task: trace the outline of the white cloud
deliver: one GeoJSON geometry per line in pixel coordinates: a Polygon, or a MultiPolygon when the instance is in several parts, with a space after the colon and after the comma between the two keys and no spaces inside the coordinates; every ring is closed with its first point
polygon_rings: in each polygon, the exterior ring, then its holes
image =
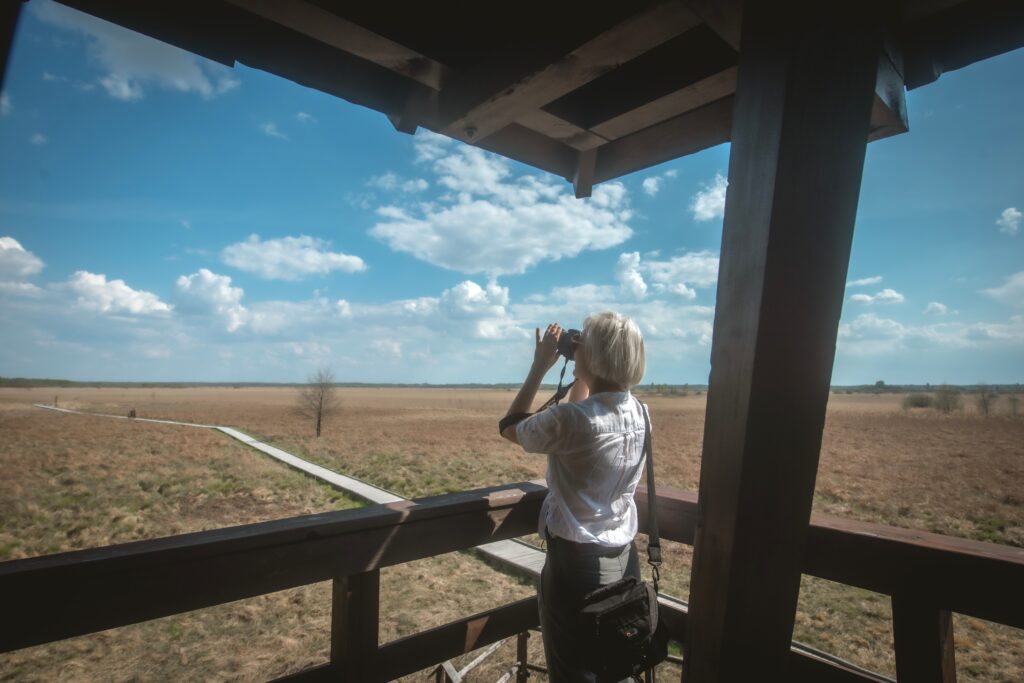
{"type": "Polygon", "coordinates": [[[387,191],[394,191],[399,190],[403,192],[410,193],[420,192],[425,190],[429,187],[429,183],[425,179],[419,178],[405,180],[393,172],[388,172],[379,176],[372,177],[367,183],[368,186],[387,191]]]}
{"type": "Polygon", "coordinates": [[[69,279],[66,286],[78,295],[77,305],[87,310],[96,311],[103,313],[159,314],[170,312],[171,307],[159,299],[156,295],[146,291],[132,289],[122,280],[118,279],[107,281],[105,274],[96,274],[86,271],[76,271],[69,279]]]}
{"type": "Polygon", "coordinates": [[[41,77],[44,82],[66,82],[68,79],[65,77],[56,75],[51,73],[47,71],[43,71],[41,77]]]}
{"type": "Polygon", "coordinates": [[[620,183],[606,183],[595,188],[590,200],[577,200],[564,188],[536,175],[513,178],[509,162],[470,146],[451,147],[445,137],[417,135],[417,153],[422,161],[431,163],[438,185],[451,191],[434,203],[423,203],[415,210],[383,205],[377,212],[384,219],[369,230],[371,235],[388,244],[392,250],[407,253],[429,263],[464,273],[484,273],[492,277],[505,274],[522,273],[538,263],[576,256],[582,251],[608,248],[622,243],[633,234],[627,222],[632,216],[625,187],[620,183]]]}
{"type": "Polygon", "coordinates": [[[1016,235],[1019,231],[1024,214],[1014,207],[1007,207],[1001,214],[999,219],[997,219],[996,224],[999,228],[1000,232],[1010,235],[1016,235]]]}
{"type": "Polygon", "coordinates": [[[997,300],[1017,308],[1024,308],[1024,270],[1009,276],[1004,284],[998,287],[983,290],[984,293],[997,300]]]}
{"type": "Polygon", "coordinates": [[[641,299],[645,297],[648,287],[639,270],[640,266],[640,254],[635,252],[621,254],[617,262],[615,270],[615,277],[624,292],[636,299],[641,299]]]}
{"type": "Polygon", "coordinates": [[[9,96],[5,91],[0,91],[0,116],[8,116],[13,110],[13,106],[9,96]]]}
{"type": "Polygon", "coordinates": [[[284,140],[288,140],[287,135],[279,131],[275,123],[268,121],[260,124],[259,128],[261,132],[268,136],[284,140]]]}
{"type": "Polygon", "coordinates": [[[838,337],[840,348],[858,355],[883,355],[901,352],[906,350],[917,351],[930,348],[965,349],[987,348],[996,346],[1010,347],[1024,343],[1024,317],[1014,317],[1007,323],[940,323],[922,326],[908,326],[894,320],[879,317],[871,312],[859,316],[852,321],[840,325],[838,337]]]}
{"type": "Polygon", "coordinates": [[[642,188],[645,193],[652,197],[656,196],[662,188],[666,179],[676,178],[678,173],[675,169],[671,169],[659,175],[649,176],[643,179],[642,184],[642,188]]]}
{"type": "Polygon", "coordinates": [[[453,143],[452,139],[425,129],[419,128],[414,139],[414,147],[416,154],[416,162],[421,163],[432,162],[447,154],[453,143]]]}
{"type": "Polygon", "coordinates": [[[399,341],[391,339],[377,339],[370,342],[370,348],[380,355],[387,356],[396,360],[402,358],[402,347],[399,341]]]}
{"type": "Polygon", "coordinates": [[[723,217],[728,180],[719,173],[710,183],[704,185],[702,189],[696,193],[692,199],[690,208],[696,221],[707,221],[723,217]]]}
{"type": "Polygon", "coordinates": [[[29,140],[31,144],[38,146],[47,144],[48,140],[47,136],[42,133],[38,132],[32,135],[29,140]]]}
{"type": "Polygon", "coordinates": [[[871,285],[881,283],[884,278],[881,276],[872,276],[846,282],[846,287],[855,287],[871,285]]]}
{"type": "Polygon", "coordinates": [[[663,178],[656,176],[646,177],[642,182],[642,188],[646,194],[653,197],[659,192],[663,178]]]}
{"type": "Polygon", "coordinates": [[[110,96],[126,101],[137,100],[144,96],[144,87],[152,84],[167,90],[196,93],[208,100],[236,88],[239,84],[228,67],[199,58],[183,50],[125,29],[57,3],[47,1],[31,3],[37,17],[45,23],[82,34],[86,37],[89,60],[106,72],[97,80],[110,96]]]}
{"type": "Polygon", "coordinates": [[[0,237],[0,280],[9,280],[20,279],[37,274],[43,270],[44,263],[31,252],[26,250],[17,240],[8,236],[0,237]]]}
{"type": "Polygon", "coordinates": [[[8,281],[0,281],[0,293],[15,296],[23,296],[34,297],[41,296],[44,292],[41,288],[31,283],[26,282],[8,281]]]}
{"type": "Polygon", "coordinates": [[[311,275],[325,275],[333,271],[352,273],[366,271],[366,265],[360,257],[328,250],[329,242],[308,236],[289,237],[263,240],[254,233],[246,241],[235,243],[224,248],[221,254],[222,260],[227,264],[244,271],[254,273],[266,279],[298,280],[311,275]]]}
{"type": "Polygon", "coordinates": [[[891,288],[886,288],[873,295],[863,294],[861,293],[855,294],[850,297],[851,302],[867,304],[882,303],[898,303],[904,301],[905,296],[891,288]]]}
{"type": "Polygon", "coordinates": [[[691,252],[662,261],[649,259],[640,264],[640,271],[646,275],[655,292],[674,294],[688,300],[693,300],[697,295],[692,287],[709,287],[717,284],[719,257],[712,252],[705,251],[691,252]]]}
{"type": "Polygon", "coordinates": [[[295,114],[295,119],[304,124],[315,123],[317,122],[317,119],[313,116],[305,112],[300,111],[295,114]]]}
{"type": "Polygon", "coordinates": [[[352,316],[352,309],[351,304],[346,300],[340,299],[335,302],[335,307],[338,315],[343,318],[348,318],[352,316]]]}
{"type": "Polygon", "coordinates": [[[231,277],[216,274],[202,267],[197,273],[181,276],[176,280],[175,297],[177,304],[176,310],[182,314],[212,315],[220,319],[227,331],[234,332],[246,323],[250,316],[249,311],[240,303],[244,292],[240,287],[231,287],[231,277]]]}
{"type": "Polygon", "coordinates": [[[939,302],[932,301],[928,303],[923,312],[925,315],[935,315],[940,316],[945,315],[950,311],[946,305],[939,302]]]}

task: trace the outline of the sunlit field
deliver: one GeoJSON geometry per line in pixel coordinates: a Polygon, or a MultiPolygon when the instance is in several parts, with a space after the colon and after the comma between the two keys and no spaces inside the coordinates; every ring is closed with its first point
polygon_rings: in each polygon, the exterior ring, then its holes
{"type": "MultiPolygon", "coordinates": [[[[294,414],[295,390],[279,388],[99,389],[0,389],[0,559],[10,559],[348,507],[359,504],[218,433],[208,430],[57,413],[30,407],[38,401],[98,413],[128,414],[231,426],[302,457],[411,498],[544,477],[544,461],[500,440],[495,423],[514,395],[506,390],[360,388],[340,390],[341,409],[325,423],[323,437],[314,438],[312,423],[294,414]]],[[[1024,419],[1004,411],[983,418],[970,405],[947,416],[929,409],[902,410],[900,394],[831,396],[815,498],[815,511],[1024,547],[1024,419]]],[[[259,680],[279,676],[328,659],[331,587],[320,584],[0,656],[0,680],[183,678],[259,680]]],[[[532,594],[530,582],[487,566],[470,553],[457,553],[383,571],[381,642],[532,594]]],[[[794,638],[885,674],[894,674],[889,598],[805,576],[794,638]]],[[[644,396],[652,411],[660,485],[697,489],[706,397],[692,393],[686,396],[644,396]]],[[[957,665],[963,680],[1024,681],[1024,633],[973,619],[956,619],[957,665]]],[[[685,598],[688,593],[690,548],[672,543],[663,574],[664,591],[685,598]]],[[[514,646],[509,642],[469,679],[495,681],[514,661],[514,646]]],[[[539,638],[532,638],[534,659],[540,661],[539,638]]]]}

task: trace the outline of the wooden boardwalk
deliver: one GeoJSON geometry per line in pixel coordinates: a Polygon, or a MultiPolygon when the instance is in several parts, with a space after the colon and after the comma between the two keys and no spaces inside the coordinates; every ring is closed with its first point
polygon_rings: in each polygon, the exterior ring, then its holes
{"type": "MultiPolygon", "coordinates": [[[[344,475],[307,461],[283,450],[257,440],[241,431],[229,427],[150,418],[130,417],[119,415],[86,412],[43,404],[34,404],[35,407],[71,414],[75,414],[217,430],[285,464],[352,496],[374,504],[394,503],[408,500],[394,493],[355,478],[344,475]]],[[[498,541],[478,546],[474,550],[489,559],[518,573],[537,578],[545,562],[545,552],[531,545],[515,539],[498,541]]]]}

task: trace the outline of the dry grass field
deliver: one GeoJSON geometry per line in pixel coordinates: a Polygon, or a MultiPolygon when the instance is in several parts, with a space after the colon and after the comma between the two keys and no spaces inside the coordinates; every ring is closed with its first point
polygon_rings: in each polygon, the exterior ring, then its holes
{"type": "MultiPolygon", "coordinates": [[[[544,476],[544,459],[525,454],[497,437],[496,421],[512,399],[512,391],[435,389],[343,389],[339,414],[326,423],[323,437],[314,439],[312,425],[293,414],[294,390],[273,388],[119,389],[0,389],[0,463],[5,475],[0,490],[0,559],[4,559],[332,509],[353,503],[220,435],[204,430],[59,414],[27,407],[33,402],[52,402],[56,393],[61,407],[125,415],[133,407],[139,416],[231,425],[295,454],[411,498],[544,476]]],[[[815,498],[815,511],[1024,547],[1024,419],[1002,415],[985,418],[968,409],[949,415],[900,408],[901,395],[835,395],[831,397],[815,498]]],[[[0,656],[0,679],[37,680],[57,678],[161,678],[261,679],[296,670],[327,657],[329,586],[318,585],[0,656]]],[[[382,585],[382,641],[529,594],[531,587],[462,553],[387,570],[382,585]]],[[[805,576],[795,638],[891,676],[894,670],[888,598],[805,576]]],[[[703,428],[704,396],[644,397],[652,408],[659,482],[696,490],[703,428]]],[[[958,670],[964,681],[1024,681],[1024,632],[958,616],[956,626],[958,670]]],[[[674,544],[666,559],[665,591],[685,598],[688,591],[690,548],[674,544]]],[[[471,680],[492,681],[513,658],[508,645],[493,663],[471,680]]]]}

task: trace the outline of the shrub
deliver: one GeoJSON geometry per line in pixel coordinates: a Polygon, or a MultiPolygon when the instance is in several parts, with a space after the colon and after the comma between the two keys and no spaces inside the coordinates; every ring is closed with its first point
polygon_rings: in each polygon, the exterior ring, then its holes
{"type": "Polygon", "coordinates": [[[932,405],[941,412],[946,413],[961,409],[962,406],[960,393],[949,387],[941,387],[936,390],[932,405]]]}
{"type": "Polygon", "coordinates": [[[911,393],[904,397],[902,404],[903,410],[908,410],[912,408],[928,408],[933,406],[934,401],[931,395],[923,393],[911,393]]]}
{"type": "Polygon", "coordinates": [[[979,413],[984,416],[988,416],[992,410],[999,396],[985,387],[981,387],[975,396],[975,400],[979,413]]]}
{"type": "Polygon", "coordinates": [[[1010,394],[1007,398],[1009,408],[1011,415],[1015,416],[1018,414],[1019,402],[1019,396],[1015,394],[1010,394]]]}

